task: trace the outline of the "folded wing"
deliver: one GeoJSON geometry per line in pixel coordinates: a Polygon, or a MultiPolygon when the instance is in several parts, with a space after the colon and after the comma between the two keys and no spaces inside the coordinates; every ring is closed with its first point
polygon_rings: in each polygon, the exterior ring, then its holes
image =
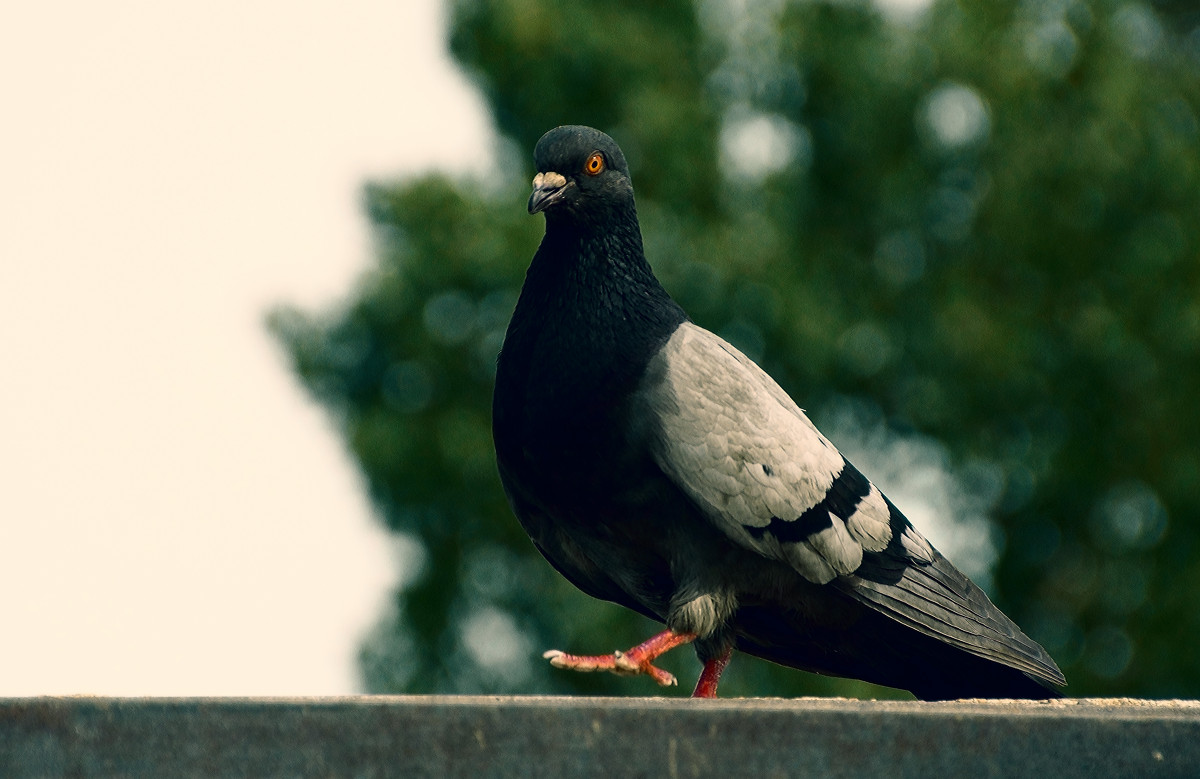
{"type": "Polygon", "coordinates": [[[1045,651],[1028,637],[920,535],[890,501],[837,451],[790,398],[764,371],[722,339],[692,324],[684,322],[650,364],[637,398],[654,431],[651,446],[661,470],[696,503],[702,514],[733,541],[770,559],[786,563],[811,582],[835,587],[856,600],[920,632],[977,655],[1008,665],[1059,686],[1066,680],[1045,651]]]}

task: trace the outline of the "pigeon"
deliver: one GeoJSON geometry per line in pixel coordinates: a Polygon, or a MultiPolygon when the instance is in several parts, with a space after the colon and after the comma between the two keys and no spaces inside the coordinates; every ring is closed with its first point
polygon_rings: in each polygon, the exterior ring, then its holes
{"type": "Polygon", "coordinates": [[[613,602],[666,625],[664,630],[636,647],[606,655],[574,655],[551,649],[545,656],[558,668],[647,676],[666,686],[677,680],[653,662],[671,648],[691,643],[702,665],[694,697],[715,697],[720,676],[735,650],[788,667],[907,690],[921,700],[1059,697],[1067,681],[1046,650],[1029,638],[918,532],[893,503],[840,453],[771,377],[728,342],[693,323],[656,278],[645,256],[628,163],[616,142],[601,130],[565,125],[545,133],[533,151],[537,171],[527,211],[545,214],[545,235],[532,260],[499,355],[493,401],[493,434],[499,474],[513,512],[541,554],[565,578],[591,597],[613,602]]]}

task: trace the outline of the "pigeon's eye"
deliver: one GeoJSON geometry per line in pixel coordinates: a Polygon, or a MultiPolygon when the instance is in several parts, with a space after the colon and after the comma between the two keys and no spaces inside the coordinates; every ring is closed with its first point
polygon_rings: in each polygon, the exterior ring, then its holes
{"type": "Polygon", "coordinates": [[[588,158],[584,166],[584,172],[591,176],[597,175],[603,171],[605,166],[604,157],[600,152],[594,152],[588,158]]]}

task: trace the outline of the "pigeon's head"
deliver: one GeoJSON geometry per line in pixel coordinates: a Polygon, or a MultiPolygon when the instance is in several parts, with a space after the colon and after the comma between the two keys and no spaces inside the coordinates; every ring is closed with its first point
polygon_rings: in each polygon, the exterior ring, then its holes
{"type": "Polygon", "coordinates": [[[606,210],[614,205],[632,203],[633,190],[625,157],[616,142],[605,133],[586,126],[562,126],[545,133],[534,149],[534,159],[538,172],[533,181],[533,190],[527,207],[530,213],[547,212],[547,219],[563,217],[576,219],[589,213],[606,210]]]}

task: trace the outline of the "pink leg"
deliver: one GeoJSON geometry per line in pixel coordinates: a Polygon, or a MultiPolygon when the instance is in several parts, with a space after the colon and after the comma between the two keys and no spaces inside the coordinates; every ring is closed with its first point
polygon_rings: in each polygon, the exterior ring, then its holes
{"type": "Polygon", "coordinates": [[[718,680],[731,658],[732,650],[730,649],[719,656],[706,661],[692,696],[694,698],[716,698],[718,680]]]}
{"type": "Polygon", "coordinates": [[[668,686],[677,684],[674,675],[653,665],[652,661],[669,650],[695,640],[696,635],[691,633],[677,633],[667,629],[625,652],[617,651],[609,655],[589,656],[570,655],[558,650],[549,650],[543,654],[556,667],[579,671],[608,671],[621,675],[648,675],[661,686],[668,686]]]}

